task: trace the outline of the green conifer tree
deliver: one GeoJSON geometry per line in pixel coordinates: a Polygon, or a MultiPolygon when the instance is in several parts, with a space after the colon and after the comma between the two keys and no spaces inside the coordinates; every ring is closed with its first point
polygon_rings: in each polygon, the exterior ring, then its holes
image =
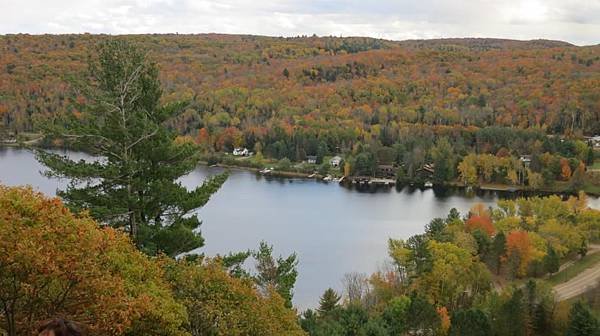
{"type": "Polygon", "coordinates": [[[266,293],[271,287],[277,291],[285,301],[286,307],[291,308],[292,306],[293,291],[298,273],[297,268],[298,262],[297,255],[294,253],[285,258],[280,256],[276,259],[272,256],[273,247],[264,242],[261,242],[258,250],[252,254],[256,260],[256,269],[258,273],[255,277],[255,281],[259,287],[266,293]]]}
{"type": "Polygon", "coordinates": [[[334,310],[338,307],[338,304],[341,298],[341,296],[335,292],[332,288],[328,288],[321,297],[320,299],[318,311],[320,315],[324,315],[334,310]]]}
{"type": "Polygon", "coordinates": [[[558,255],[554,249],[549,245],[547,249],[547,253],[545,257],[544,258],[544,265],[545,271],[551,274],[558,272],[560,265],[560,259],[558,255]]]}
{"type": "Polygon", "coordinates": [[[491,326],[489,318],[482,310],[474,308],[466,310],[459,310],[454,313],[451,320],[452,322],[449,332],[449,336],[484,336],[492,334],[491,326]]]}
{"type": "Polygon", "coordinates": [[[158,69],[139,48],[121,39],[111,39],[99,44],[97,57],[90,59],[89,72],[85,77],[90,80],[83,84],[74,82],[79,100],[84,102],[75,111],[67,112],[53,120],[44,120],[40,125],[47,136],[64,139],[71,145],[96,155],[100,159],[93,162],[81,160],[77,161],[50,151],[37,151],[37,159],[49,169],[48,175],[71,179],[68,188],[58,193],[73,211],[88,210],[93,217],[104,224],[125,229],[139,248],[152,255],[160,251],[172,256],[203,246],[203,240],[197,229],[201,223],[193,212],[207,202],[210,196],[220,188],[227,176],[221,175],[210,179],[200,186],[190,191],[178,182],[179,178],[192,171],[199,161],[197,148],[193,143],[176,141],[176,135],[164,124],[182,112],[186,104],[180,103],[161,104],[162,91],[158,77],[158,69]]]}
{"type": "Polygon", "coordinates": [[[574,303],[570,311],[569,320],[566,336],[595,336],[600,335],[600,327],[599,322],[593,315],[588,306],[580,301],[574,303]]]}

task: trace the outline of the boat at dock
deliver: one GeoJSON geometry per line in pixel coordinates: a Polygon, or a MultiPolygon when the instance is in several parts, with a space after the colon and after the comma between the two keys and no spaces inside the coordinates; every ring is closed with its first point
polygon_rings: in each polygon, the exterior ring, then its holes
{"type": "Polygon", "coordinates": [[[347,180],[351,181],[352,184],[367,185],[374,186],[393,186],[397,183],[395,179],[385,178],[378,178],[361,176],[357,176],[355,177],[349,177],[341,179],[342,180],[347,180]]]}
{"type": "Polygon", "coordinates": [[[271,167],[269,168],[265,168],[259,171],[260,174],[264,174],[263,175],[272,173],[275,170],[271,167]]]}

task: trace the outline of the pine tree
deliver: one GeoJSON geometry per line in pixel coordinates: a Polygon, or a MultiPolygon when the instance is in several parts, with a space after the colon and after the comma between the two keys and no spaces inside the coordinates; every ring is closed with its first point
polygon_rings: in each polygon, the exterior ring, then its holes
{"type": "Polygon", "coordinates": [[[257,262],[256,267],[258,273],[255,277],[255,281],[259,287],[266,293],[271,289],[275,289],[285,301],[285,306],[291,309],[292,305],[293,291],[298,273],[297,268],[298,262],[297,255],[294,253],[285,258],[280,256],[276,260],[272,255],[273,247],[264,242],[261,242],[258,250],[252,253],[257,262]]]}
{"type": "Polygon", "coordinates": [[[324,315],[332,311],[338,307],[338,303],[342,297],[336,293],[332,288],[328,288],[321,297],[320,299],[318,311],[320,315],[324,315]]]}
{"type": "Polygon", "coordinates": [[[582,258],[586,256],[588,251],[588,247],[587,240],[584,238],[582,238],[581,243],[578,249],[578,253],[580,256],[582,258]]]}
{"type": "Polygon", "coordinates": [[[594,163],[595,158],[593,146],[591,144],[588,144],[588,148],[586,160],[587,165],[593,165],[594,163]]]}
{"type": "Polygon", "coordinates": [[[40,126],[48,137],[65,139],[68,143],[96,155],[99,159],[93,162],[79,161],[48,151],[37,151],[37,159],[49,169],[48,175],[66,178],[72,180],[67,189],[58,193],[73,211],[88,210],[93,217],[104,224],[125,229],[139,248],[151,255],[161,251],[172,256],[203,246],[203,240],[197,230],[200,222],[192,212],[206,203],[211,195],[218,190],[226,178],[225,174],[214,177],[190,192],[176,180],[193,170],[199,161],[197,148],[190,142],[175,141],[175,134],[164,124],[182,112],[186,104],[182,103],[161,104],[161,91],[157,66],[148,60],[144,52],[126,41],[111,39],[99,45],[96,60],[90,60],[87,84],[73,83],[80,96],[77,100],[86,102],[75,111],[66,112],[55,120],[46,120],[40,126]]]}
{"type": "Polygon", "coordinates": [[[450,336],[484,336],[492,334],[491,325],[489,318],[482,310],[474,308],[466,310],[459,310],[454,313],[451,320],[452,322],[449,333],[450,336]]]}
{"type": "Polygon", "coordinates": [[[549,245],[547,249],[547,253],[543,260],[544,264],[544,267],[545,271],[551,274],[558,272],[560,265],[560,259],[558,255],[554,249],[549,245]]]}
{"type": "Polygon", "coordinates": [[[545,303],[541,301],[536,307],[534,313],[532,317],[532,328],[535,335],[547,335],[551,334],[552,330],[552,313],[545,303]]]}
{"type": "Polygon", "coordinates": [[[440,328],[441,320],[434,306],[430,303],[421,295],[415,292],[413,292],[410,297],[410,303],[407,314],[409,317],[407,324],[409,334],[432,335],[436,335],[440,328]]]}
{"type": "Polygon", "coordinates": [[[599,322],[593,315],[588,306],[578,300],[572,307],[569,316],[569,321],[566,336],[595,336],[600,335],[600,327],[599,322]]]}
{"type": "Polygon", "coordinates": [[[527,311],[524,305],[524,297],[522,289],[517,289],[508,300],[501,305],[499,315],[496,319],[496,328],[499,335],[512,335],[516,336],[521,335],[526,335],[527,327],[527,311]]]}
{"type": "Polygon", "coordinates": [[[491,249],[491,259],[492,265],[495,270],[496,274],[499,274],[502,263],[502,258],[506,253],[506,237],[503,232],[499,232],[494,238],[491,249]]]}
{"type": "Polygon", "coordinates": [[[442,138],[437,141],[435,145],[431,150],[431,155],[434,162],[435,168],[433,176],[434,181],[440,183],[444,183],[449,181],[453,179],[455,175],[454,169],[456,165],[454,155],[453,148],[447,138],[442,138]]]}

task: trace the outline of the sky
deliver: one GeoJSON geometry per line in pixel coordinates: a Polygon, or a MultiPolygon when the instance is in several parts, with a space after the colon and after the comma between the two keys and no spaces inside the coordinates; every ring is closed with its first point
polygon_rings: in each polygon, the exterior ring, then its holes
{"type": "Polygon", "coordinates": [[[277,36],[317,35],[354,36],[366,36],[396,40],[453,37],[490,37],[520,39],[550,39],[567,41],[577,45],[600,44],[600,0],[345,0],[278,0],[274,1],[252,0],[0,0],[0,34],[17,33],[41,34],[46,33],[98,33],[119,34],[144,33],[223,33],[277,36]]]}

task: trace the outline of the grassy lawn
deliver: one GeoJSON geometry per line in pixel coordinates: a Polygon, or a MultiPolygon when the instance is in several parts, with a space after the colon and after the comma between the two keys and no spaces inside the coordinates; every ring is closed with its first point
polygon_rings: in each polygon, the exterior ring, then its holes
{"type": "Polygon", "coordinates": [[[553,286],[566,282],[573,278],[587,269],[594,266],[600,262],[600,252],[596,252],[596,253],[588,255],[576,262],[571,266],[562,271],[551,276],[547,281],[553,286]]]}
{"type": "Polygon", "coordinates": [[[503,191],[514,190],[518,190],[522,187],[513,185],[497,183],[481,183],[479,187],[482,189],[495,190],[503,191]]]}
{"type": "Polygon", "coordinates": [[[596,170],[600,170],[600,161],[595,161],[594,164],[588,167],[590,169],[596,170]]]}
{"type": "MultiPolygon", "coordinates": [[[[582,294],[574,297],[563,301],[557,302],[557,304],[555,312],[556,316],[562,316],[562,319],[568,319],[568,316],[571,306],[578,301],[582,300],[585,302],[586,293],[582,294]]],[[[591,307],[594,314],[597,318],[600,318],[600,307],[591,307]]]]}
{"type": "MultiPolygon", "coordinates": [[[[557,302],[555,309],[554,316],[555,319],[561,321],[567,321],[569,317],[569,313],[572,305],[576,302],[582,299],[583,295],[582,295],[563,301],[557,302]]],[[[600,318],[600,310],[592,308],[592,313],[598,318],[600,318]]]]}
{"type": "Polygon", "coordinates": [[[592,184],[592,183],[587,182],[584,184],[583,191],[589,194],[593,194],[596,195],[600,194],[600,186],[592,184]]]}

